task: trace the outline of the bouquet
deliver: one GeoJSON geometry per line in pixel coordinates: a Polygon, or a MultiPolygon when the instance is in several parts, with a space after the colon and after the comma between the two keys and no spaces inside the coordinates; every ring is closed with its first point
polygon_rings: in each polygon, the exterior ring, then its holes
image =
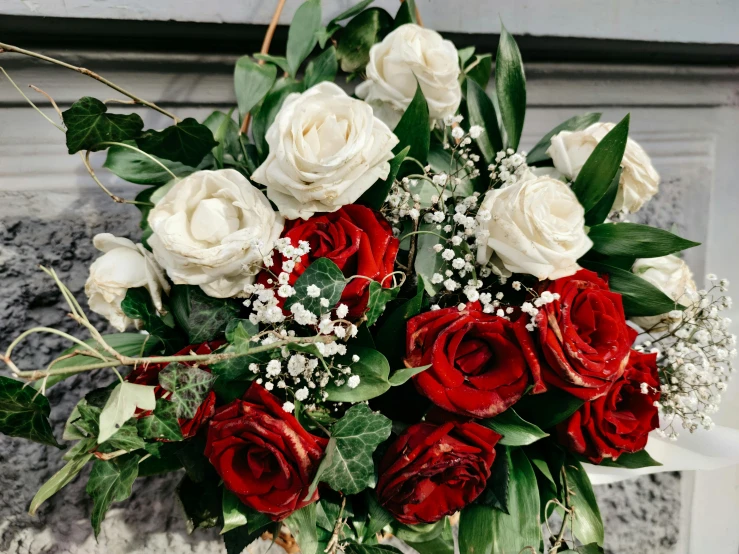
{"type": "Polygon", "coordinates": [[[391,535],[423,554],[454,552],[453,524],[461,553],[601,552],[605,533],[586,469],[589,464],[636,469],[660,464],[644,450],[651,431],[676,439],[678,430],[710,429],[737,350],[722,310],[728,307],[727,282],[709,274],[709,290],[699,290],[679,253],[698,244],[664,230],[627,221],[658,192],[659,177],[642,147],[629,137],[629,115],[617,123],[601,122],[599,113],[576,115],[549,132],[528,153],[519,149],[526,111],[526,78],[516,41],[503,27],[496,56],[456,46],[422,24],[412,1],[403,2],[395,16],[365,0],[322,26],[320,0],[306,0],[296,12],[283,57],[267,53],[282,1],[260,53],[238,59],[233,76],[238,107],[200,120],[182,118],[91,71],[4,43],[2,51],[32,56],[75,70],[172,119],[165,129],[149,129],[131,108],[85,96],[63,111],[42,91],[61,119],[36,109],[65,135],[68,152],[80,156],[91,177],[115,202],[135,205],[141,212],[141,241],[101,233],[93,239],[101,254],[92,264],[85,288],[89,310],[106,318],[117,333],[100,330],[51,268],[42,268],[60,289],[72,319],[89,333],[87,341],[52,328],[31,328],[12,340],[2,358],[12,377],[0,376],[0,432],[64,449],[65,464],[30,500],[31,515],[90,464],[91,523],[97,537],[110,504],[127,499],[136,478],[169,472],[182,474],[177,490],[189,530],[218,526],[229,553],[239,553],[265,533],[289,532],[303,554],[398,552],[386,542],[391,535]],[[63,430],[51,429],[46,391],[71,375],[95,371],[109,383],[80,397],[63,430]],[[13,360],[18,345],[31,333],[55,333],[72,345],[45,367],[21,369],[13,360]],[[104,151],[109,172],[143,188],[134,200],[113,195],[90,163],[91,154],[104,151]]]}

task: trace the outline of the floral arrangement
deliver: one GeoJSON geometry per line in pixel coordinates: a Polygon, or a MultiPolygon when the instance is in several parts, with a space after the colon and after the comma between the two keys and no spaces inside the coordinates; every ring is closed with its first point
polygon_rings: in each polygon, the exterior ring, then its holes
{"type": "Polygon", "coordinates": [[[233,72],[238,109],[185,120],[94,73],[15,46],[0,44],[2,51],[33,56],[88,75],[173,121],[163,130],[147,129],[139,115],[88,96],[53,117],[37,110],[64,133],[69,154],[79,154],[91,176],[116,202],[136,205],[141,211],[141,243],[103,233],[93,239],[101,255],[92,263],[85,288],[90,310],[105,317],[119,333],[103,334],[51,268],[45,268],[69,306],[69,316],[91,335],[87,341],[51,328],[30,328],[11,342],[2,358],[13,377],[0,377],[0,432],[60,448],[45,392],[70,375],[91,370],[109,375],[109,384],[82,396],[63,429],[66,463],[30,501],[31,514],[91,464],[87,490],[92,499],[91,524],[97,536],[109,506],[129,497],[135,478],[169,472],[183,475],[177,490],[189,529],[219,526],[228,552],[237,554],[261,535],[288,530],[304,554],[397,552],[384,541],[391,534],[422,554],[455,552],[451,518],[456,518],[460,552],[602,552],[604,529],[584,463],[631,468],[659,465],[644,449],[651,431],[676,439],[678,429],[708,428],[732,369],[735,339],[720,312],[730,304],[726,281],[709,275],[710,290],[698,290],[686,264],[675,254],[698,244],[628,219],[658,192],[659,177],[642,147],[629,137],[629,115],[616,124],[600,122],[597,112],[574,116],[554,129],[528,152],[518,150],[526,111],[525,76],[516,40],[503,28],[496,56],[456,46],[421,24],[412,1],[405,1],[394,17],[365,0],[323,26],[319,0],[303,2],[289,31],[285,57],[267,54],[281,2],[261,53],[240,58],[233,72]],[[36,332],[56,333],[74,344],[44,368],[20,369],[12,358],[22,339],[36,332]],[[104,151],[108,171],[143,188],[133,201],[111,194],[90,163],[91,153],[104,151]],[[334,84],[342,72],[348,85],[334,84]]]}

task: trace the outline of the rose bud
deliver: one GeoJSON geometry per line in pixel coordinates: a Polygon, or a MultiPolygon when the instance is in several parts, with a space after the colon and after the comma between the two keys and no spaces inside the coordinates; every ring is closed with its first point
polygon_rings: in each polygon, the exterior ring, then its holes
{"type": "Polygon", "coordinates": [[[521,317],[514,323],[503,318],[482,311],[480,303],[469,303],[461,313],[456,307],[427,312],[414,317],[407,323],[407,343],[405,363],[408,368],[431,364],[430,368],[414,376],[414,382],[418,390],[438,406],[450,412],[471,417],[492,417],[504,411],[521,398],[529,386],[533,384],[533,393],[543,392],[545,387],[540,378],[540,368],[534,349],[533,339],[525,328],[527,318],[521,317]]]}
{"type": "Polygon", "coordinates": [[[485,488],[495,456],[494,446],[502,437],[493,431],[476,423],[447,422],[443,424],[421,423],[411,426],[389,447],[380,464],[377,491],[380,502],[401,523],[410,525],[435,522],[461,509],[477,498],[485,488]]]}
{"type": "MultiPolygon", "coordinates": [[[[384,278],[392,273],[400,242],[393,235],[391,227],[380,213],[361,205],[347,205],[332,213],[317,214],[307,220],[298,219],[287,222],[282,237],[290,239],[291,246],[298,247],[301,240],[309,243],[310,251],[297,260],[288,282],[291,286],[313,261],[320,258],[327,258],[336,264],[346,277],[360,276],[381,282],[386,289],[392,286],[392,278],[384,278]]],[[[369,295],[369,280],[364,278],[354,278],[347,284],[341,296],[341,302],[349,308],[348,319],[357,319],[366,311],[369,295]]],[[[285,258],[278,252],[274,251],[274,267],[280,272],[285,258]]],[[[258,276],[258,282],[268,287],[272,275],[265,270],[258,276]]]]}
{"type": "Polygon", "coordinates": [[[300,425],[295,417],[283,410],[278,399],[257,383],[252,383],[244,397],[218,409],[209,426],[205,454],[224,482],[225,487],[232,492],[246,505],[269,516],[275,521],[281,520],[297,510],[317,500],[319,496],[317,491],[306,501],[309,488],[327,444],[327,439],[311,435],[300,425]]]}
{"type": "Polygon", "coordinates": [[[599,463],[605,458],[617,459],[623,452],[632,453],[642,450],[647,444],[648,433],[659,426],[658,408],[653,404],[660,398],[660,386],[656,361],[657,353],[647,354],[632,350],[629,359],[628,365],[622,377],[613,383],[609,391],[605,395],[586,403],[567,420],[557,426],[557,434],[559,442],[568,447],[571,451],[584,456],[594,463],[599,463]]]}
{"type": "Polygon", "coordinates": [[[546,363],[541,365],[544,382],[585,400],[592,400],[605,394],[613,382],[621,376],[628,361],[629,351],[637,333],[626,324],[621,295],[609,290],[607,281],[591,271],[581,270],[574,275],[545,283],[540,290],[559,295],[559,299],[542,306],[536,318],[540,344],[546,363]]]}
{"type": "MultiPolygon", "coordinates": [[[[215,412],[216,394],[211,390],[198,408],[193,418],[179,418],[178,422],[184,439],[190,438],[196,435],[201,428],[208,422],[215,412]]],[[[167,367],[169,363],[157,363],[135,367],[126,377],[126,381],[141,385],[155,386],[155,395],[158,400],[169,393],[159,383],[159,373],[167,367]]],[[[193,354],[200,355],[210,354],[222,345],[224,341],[212,341],[196,345],[187,346],[175,354],[177,356],[193,354]]],[[[152,411],[139,411],[135,415],[136,419],[151,415],[152,411]]],[[[198,365],[199,369],[210,372],[207,366],[198,365]]],[[[179,362],[183,365],[194,365],[194,362],[179,362]]],[[[153,439],[162,442],[169,442],[165,439],[153,439]]]]}

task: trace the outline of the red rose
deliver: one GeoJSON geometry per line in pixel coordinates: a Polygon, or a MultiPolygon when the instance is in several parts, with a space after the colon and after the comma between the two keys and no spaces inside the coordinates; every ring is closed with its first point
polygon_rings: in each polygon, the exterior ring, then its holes
{"type": "MultiPolygon", "coordinates": [[[[306,220],[299,219],[287,221],[281,237],[290,239],[293,246],[297,247],[301,240],[310,243],[310,252],[297,261],[290,277],[289,284],[293,284],[311,263],[318,258],[327,258],[338,266],[346,277],[357,275],[381,282],[387,288],[392,287],[391,278],[382,280],[392,272],[400,242],[393,236],[391,227],[381,214],[361,205],[346,205],[335,212],[317,214],[306,220]]],[[[341,296],[341,302],[347,305],[350,319],[358,319],[367,309],[369,280],[357,277],[347,284],[341,296]]],[[[282,271],[283,256],[275,251],[272,272],[276,274],[282,271]]],[[[265,271],[258,276],[258,282],[265,285],[272,275],[265,271]]]]}
{"type": "Polygon", "coordinates": [[[559,300],[541,306],[536,319],[541,347],[547,364],[542,364],[542,376],[545,382],[585,400],[591,400],[603,395],[608,391],[612,383],[621,376],[628,360],[629,351],[636,335],[635,331],[626,324],[621,295],[610,291],[607,282],[592,271],[580,270],[574,275],[546,283],[541,289],[559,295],[559,300]]]}
{"type": "Polygon", "coordinates": [[[473,417],[492,417],[504,411],[520,399],[530,384],[534,385],[534,394],[546,390],[540,378],[540,367],[534,351],[533,340],[525,328],[525,318],[520,318],[516,323],[482,311],[479,303],[470,303],[461,313],[456,307],[427,312],[414,317],[407,323],[406,367],[416,367],[431,364],[430,368],[413,377],[418,390],[438,406],[450,412],[473,417]]]}
{"type": "Polygon", "coordinates": [[[586,457],[594,463],[599,463],[605,458],[617,459],[623,452],[636,452],[642,450],[646,445],[649,432],[658,427],[659,423],[658,410],[653,403],[660,398],[660,386],[656,361],[656,354],[646,354],[631,350],[628,365],[622,377],[616,381],[605,395],[586,403],[567,420],[557,426],[557,434],[560,442],[573,451],[586,457]],[[646,395],[641,391],[642,382],[648,385],[646,395]]]}
{"type": "Polygon", "coordinates": [[[495,456],[494,446],[502,437],[493,431],[476,423],[447,422],[443,424],[420,423],[411,426],[389,447],[380,464],[377,492],[381,504],[402,524],[432,523],[458,511],[478,497],[485,488],[495,456]]]}
{"type": "Polygon", "coordinates": [[[293,512],[317,500],[319,495],[317,490],[308,501],[304,501],[328,441],[310,434],[299,424],[295,417],[283,410],[277,398],[256,383],[252,383],[243,399],[236,400],[218,410],[212,419],[208,431],[205,453],[228,489],[238,496],[243,503],[260,512],[268,514],[275,521],[282,520],[293,512]]]}
{"type": "MultiPolygon", "coordinates": [[[[215,413],[216,394],[211,390],[198,408],[194,417],[189,419],[181,418],[178,421],[184,439],[192,438],[215,413]]],[[[159,383],[159,374],[168,364],[163,362],[135,367],[126,378],[128,382],[155,387],[155,395],[158,400],[169,393],[159,383]]],[[[213,341],[195,345],[187,346],[174,355],[187,355],[191,354],[204,355],[211,353],[223,344],[223,341],[213,341]]],[[[152,411],[137,411],[136,417],[139,418],[151,415],[152,411]]],[[[202,370],[210,372],[209,368],[205,366],[197,366],[202,370]]],[[[193,365],[193,362],[180,362],[184,365],[193,365]]],[[[169,442],[165,439],[154,439],[161,442],[169,442]]]]}

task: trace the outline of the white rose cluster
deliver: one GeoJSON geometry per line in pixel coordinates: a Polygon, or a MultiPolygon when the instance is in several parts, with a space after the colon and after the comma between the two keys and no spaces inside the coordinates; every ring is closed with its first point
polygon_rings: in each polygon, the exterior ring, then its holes
{"type": "MultiPolygon", "coordinates": [[[[622,162],[623,171],[620,179],[618,193],[612,209],[632,213],[637,211],[658,192],[660,178],[649,157],[641,146],[629,137],[622,162]]],[[[555,168],[568,178],[574,180],[597,145],[615,125],[614,123],[599,123],[593,124],[581,131],[563,131],[551,138],[551,144],[546,153],[552,158],[555,168]]]]}
{"type": "Polygon", "coordinates": [[[268,255],[283,229],[284,219],[274,211],[266,197],[241,174],[231,168],[215,171],[198,171],[176,183],[150,211],[148,221],[153,233],[148,242],[156,259],[175,284],[199,285],[208,296],[223,298],[241,295],[246,285],[251,283],[261,268],[264,257],[268,255]]]}
{"type": "Polygon", "coordinates": [[[516,184],[488,191],[477,214],[479,226],[477,233],[478,251],[477,262],[484,266],[495,254],[507,271],[534,275],[540,279],[556,279],[574,274],[579,268],[577,260],[591,248],[592,244],[585,231],[584,222],[584,211],[568,184],[546,175],[538,177],[531,174],[516,184]]]}
{"type": "Polygon", "coordinates": [[[441,120],[456,113],[461,101],[460,72],[458,53],[453,43],[444,39],[435,31],[412,24],[405,24],[388,34],[382,41],[371,48],[369,62],[366,67],[367,80],[357,87],[356,96],[364,99],[374,107],[378,116],[390,126],[394,128],[413,98],[419,84],[428,104],[430,119],[441,120]]]}
{"type": "Polygon", "coordinates": [[[90,308],[94,312],[106,317],[117,330],[122,332],[134,322],[123,313],[121,303],[125,297],[128,289],[143,287],[147,289],[157,310],[161,311],[163,307],[161,297],[162,291],[168,293],[170,288],[163,271],[154,259],[151,253],[140,244],[135,244],[127,238],[116,237],[108,233],[97,234],[93,239],[94,246],[104,253],[91,264],[90,273],[85,285],[85,290],[90,308]]]}
{"type": "Polygon", "coordinates": [[[301,93],[289,94],[265,136],[270,150],[268,157],[252,175],[253,180],[266,186],[269,199],[273,201],[282,215],[289,219],[308,218],[317,212],[334,212],[344,205],[353,203],[379,179],[385,179],[389,173],[393,147],[398,143],[398,139],[383,122],[374,116],[372,108],[364,102],[350,97],[334,83],[322,82],[301,93]]]}

